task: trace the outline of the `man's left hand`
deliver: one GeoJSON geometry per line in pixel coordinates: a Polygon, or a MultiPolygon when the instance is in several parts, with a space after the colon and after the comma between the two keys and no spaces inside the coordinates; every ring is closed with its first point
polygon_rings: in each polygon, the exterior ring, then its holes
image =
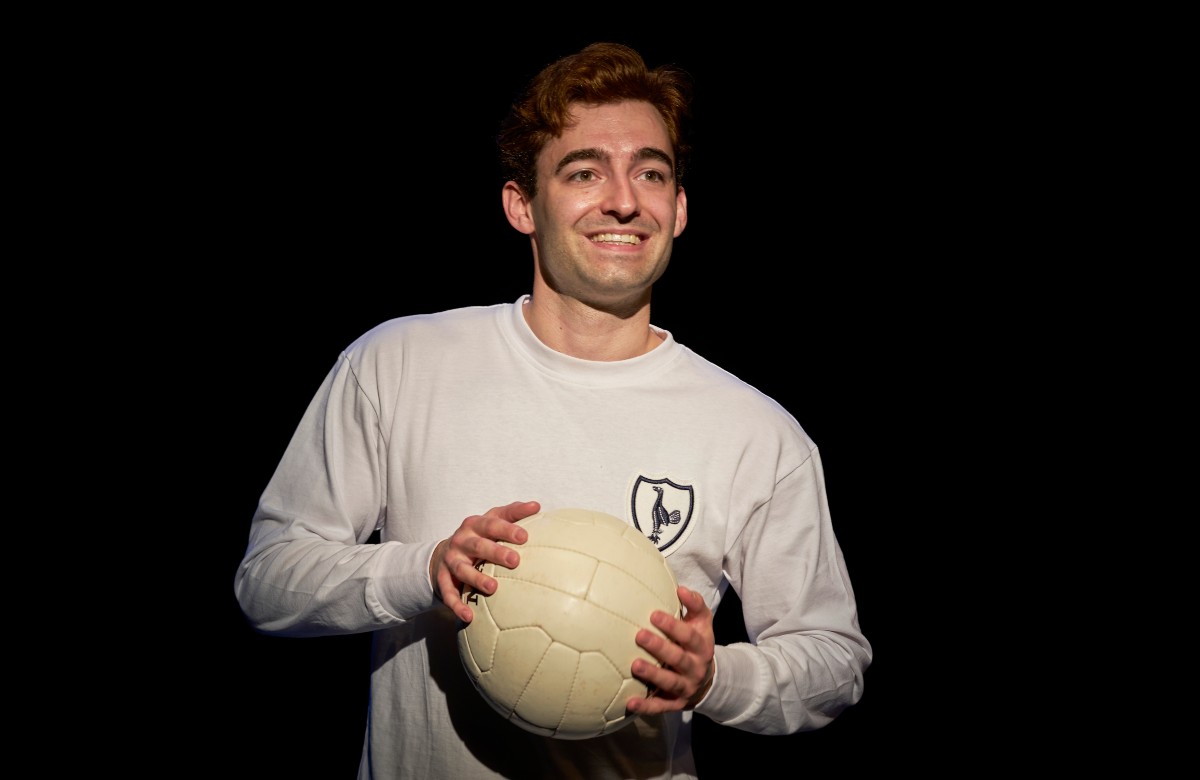
{"type": "Polygon", "coordinates": [[[707,692],[715,672],[713,614],[700,594],[680,585],[677,592],[684,610],[683,618],[678,619],[662,611],[654,611],[650,617],[651,623],[665,634],[666,639],[647,629],[640,629],[636,635],[637,644],[660,661],[661,667],[640,659],[632,663],[632,673],[655,690],[650,697],[631,697],[626,704],[629,711],[644,715],[689,709],[695,706],[707,692]]]}

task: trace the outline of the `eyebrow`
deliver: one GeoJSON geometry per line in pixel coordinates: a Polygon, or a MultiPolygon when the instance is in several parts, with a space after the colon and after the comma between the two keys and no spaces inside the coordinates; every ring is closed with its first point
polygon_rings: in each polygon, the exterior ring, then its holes
{"type": "MultiPolygon", "coordinates": [[[[611,155],[593,147],[570,151],[557,164],[554,171],[556,174],[569,164],[582,160],[610,161],[611,155]]],[[[662,150],[654,147],[643,147],[634,154],[633,161],[657,160],[674,170],[673,162],[669,154],[662,150]]]]}

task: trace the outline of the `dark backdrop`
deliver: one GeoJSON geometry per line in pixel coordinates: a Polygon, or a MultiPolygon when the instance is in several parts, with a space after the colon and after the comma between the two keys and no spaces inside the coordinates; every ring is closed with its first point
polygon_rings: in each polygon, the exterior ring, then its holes
{"type": "MultiPolygon", "coordinates": [[[[691,220],[655,293],[653,320],[691,348],[776,398],[794,414],[823,452],[834,523],[858,594],[861,623],[876,652],[862,701],[825,730],[783,737],[754,736],[698,718],[696,749],[703,778],[718,778],[760,767],[794,767],[797,774],[877,762],[885,745],[902,744],[895,765],[925,767],[938,762],[946,730],[969,720],[939,674],[952,678],[957,616],[932,549],[950,502],[942,480],[955,455],[929,440],[962,386],[942,372],[958,355],[960,301],[941,292],[968,217],[963,184],[981,165],[970,153],[975,105],[964,97],[962,77],[916,48],[842,28],[730,38],[729,44],[648,36],[562,35],[539,41],[427,41],[418,49],[371,37],[301,34],[264,25],[243,36],[232,30],[200,48],[177,79],[179,144],[169,174],[188,183],[187,218],[179,221],[181,256],[172,259],[188,300],[163,295],[158,313],[178,347],[176,370],[163,392],[179,405],[162,427],[186,438],[188,465],[167,489],[188,497],[179,559],[200,568],[184,579],[161,573],[179,623],[151,642],[177,666],[181,652],[194,672],[149,717],[179,765],[219,777],[353,777],[366,715],[368,636],[295,640],[260,636],[245,626],[231,587],[256,502],[305,407],[342,347],[382,319],[464,305],[508,302],[528,290],[532,267],[527,241],[502,216],[492,136],[512,94],[540,65],[593,39],[610,38],[638,45],[651,63],[675,61],[696,75],[696,155],[686,185],[691,220]]],[[[736,598],[716,618],[721,642],[745,638],[736,598]]]]}

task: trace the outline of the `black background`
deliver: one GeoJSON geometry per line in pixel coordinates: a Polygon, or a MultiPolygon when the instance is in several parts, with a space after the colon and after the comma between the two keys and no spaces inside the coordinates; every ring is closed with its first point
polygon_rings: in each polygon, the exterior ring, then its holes
{"type": "MultiPolygon", "coordinates": [[[[694,162],[686,180],[690,222],[655,293],[652,319],[683,343],[777,399],[792,412],[822,450],[834,523],[857,592],[861,623],[876,652],[862,701],[824,730],[787,736],[756,736],[698,718],[695,748],[702,778],[719,778],[782,765],[802,773],[859,766],[929,768],[953,761],[942,746],[986,738],[980,703],[988,686],[960,671],[971,642],[957,572],[967,563],[945,552],[951,519],[962,514],[962,455],[953,442],[977,432],[958,415],[977,378],[981,335],[970,316],[975,297],[956,271],[971,233],[974,262],[988,262],[1007,239],[980,223],[971,204],[981,179],[1004,166],[1003,150],[979,151],[994,138],[992,67],[962,53],[979,41],[925,47],[889,37],[885,23],[784,30],[767,22],[751,36],[713,24],[710,38],[614,33],[429,37],[408,43],[311,19],[299,28],[263,23],[214,35],[175,61],[167,137],[178,140],[156,178],[184,182],[185,197],[161,217],[175,235],[184,296],[163,296],[156,313],[175,349],[171,376],[154,393],[175,405],[162,433],[188,442],[167,492],[174,496],[179,564],[195,572],[159,571],[173,624],[145,647],[174,681],[146,724],[178,766],[218,776],[353,778],[365,723],[369,640],[367,635],[300,640],[259,636],[246,626],[233,597],[233,578],[256,502],[310,398],[344,346],[379,321],[406,314],[514,300],[528,289],[533,266],[527,242],[502,217],[493,137],[512,95],[540,66],[593,40],[618,40],[638,47],[651,65],[675,61],[696,77],[694,162]],[[179,666],[194,670],[181,684],[179,666]]],[[[717,616],[718,641],[744,639],[737,602],[731,599],[717,616]]]]}

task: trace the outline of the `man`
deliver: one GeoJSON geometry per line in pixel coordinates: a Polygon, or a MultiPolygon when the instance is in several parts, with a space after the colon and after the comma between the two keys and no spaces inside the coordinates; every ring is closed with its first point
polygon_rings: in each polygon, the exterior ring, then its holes
{"type": "Polygon", "coordinates": [[[515,302],[403,317],[380,324],[349,345],[312,400],[261,499],[234,589],[250,623],[261,632],[301,637],[373,631],[371,700],[359,778],[696,777],[690,742],[693,712],[744,730],[780,735],[823,726],[860,699],[872,649],[859,628],[853,590],[832,528],[819,452],[794,419],[774,401],[698,356],[650,321],[651,293],[687,223],[687,200],[680,179],[688,149],[684,132],[690,85],[686,73],[668,66],[649,71],[636,51],[614,44],[595,44],[542,70],[514,105],[500,135],[501,160],[509,174],[501,198],[510,225],[529,237],[535,266],[531,292],[515,302]],[[501,719],[474,690],[458,659],[457,624],[474,616],[460,596],[464,584],[490,595],[499,585],[477,568],[483,560],[517,568],[526,532],[514,522],[546,508],[579,507],[614,514],[651,535],[653,505],[660,500],[680,518],[654,535],[680,585],[681,620],[656,611],[636,639],[662,666],[635,661],[631,671],[658,692],[626,703],[640,717],[611,735],[576,741],[538,737],[501,719]],[[714,646],[713,613],[730,584],[741,598],[750,643],[714,646]]]}

